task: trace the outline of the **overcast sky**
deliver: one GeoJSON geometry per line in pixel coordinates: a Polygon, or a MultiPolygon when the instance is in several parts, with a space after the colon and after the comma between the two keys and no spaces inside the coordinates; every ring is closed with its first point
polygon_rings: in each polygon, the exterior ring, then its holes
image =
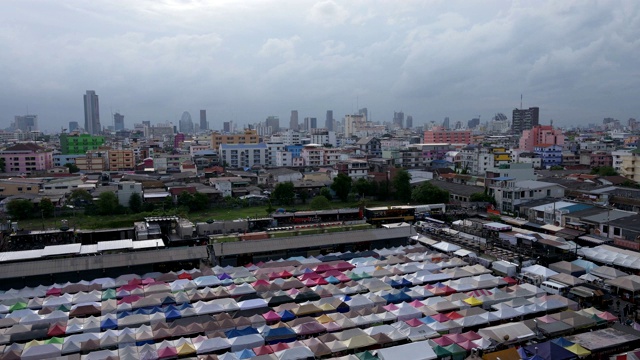
{"type": "Polygon", "coordinates": [[[177,123],[183,111],[188,111],[197,122],[199,109],[206,109],[212,129],[220,129],[223,121],[233,120],[241,124],[258,122],[273,114],[280,117],[282,126],[288,126],[290,110],[297,109],[301,120],[306,116],[317,117],[323,126],[326,110],[332,109],[336,119],[367,106],[374,121],[390,120],[396,110],[413,116],[415,126],[449,117],[453,123],[480,115],[483,122],[499,111],[509,116],[524,94],[524,107],[540,106],[541,122],[565,126],[601,122],[604,117],[615,117],[625,122],[630,117],[639,118],[640,60],[640,1],[430,1],[262,1],[214,0],[193,1],[137,0],[59,0],[4,0],[0,6],[0,128],[7,127],[14,116],[28,111],[39,115],[41,129],[53,131],[67,126],[69,121],[84,123],[82,95],[91,88],[99,95],[102,125],[112,125],[111,111],[124,113],[127,127],[144,120],[177,123]]]}

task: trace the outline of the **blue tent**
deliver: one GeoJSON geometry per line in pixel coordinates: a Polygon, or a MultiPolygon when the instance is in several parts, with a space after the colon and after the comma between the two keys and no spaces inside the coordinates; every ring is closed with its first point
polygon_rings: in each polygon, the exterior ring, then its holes
{"type": "Polygon", "coordinates": [[[244,349],[240,351],[233,353],[240,359],[249,359],[255,357],[256,355],[252,350],[248,349],[244,349]]]}
{"type": "Polygon", "coordinates": [[[121,319],[128,316],[132,315],[132,313],[128,311],[124,311],[122,312],[117,314],[117,318],[120,319],[121,319]]]}
{"type": "Polygon", "coordinates": [[[296,318],[296,316],[290,311],[288,310],[284,310],[277,313],[280,317],[281,319],[281,321],[285,322],[290,321],[296,318]]]}
{"type": "Polygon", "coordinates": [[[256,328],[250,327],[248,327],[241,330],[235,329],[230,330],[225,332],[225,335],[229,338],[250,335],[255,334],[259,334],[259,333],[256,328]]]}
{"type": "Polygon", "coordinates": [[[297,334],[291,328],[285,327],[281,327],[279,328],[270,328],[263,332],[263,336],[265,340],[268,344],[273,344],[281,342],[291,342],[296,340],[297,334]]]}
{"type": "Polygon", "coordinates": [[[404,278],[401,278],[401,280],[393,280],[388,284],[391,286],[395,288],[402,288],[414,285],[409,281],[404,278]]]}
{"type": "Polygon", "coordinates": [[[102,331],[110,329],[117,329],[117,320],[112,318],[104,318],[106,319],[102,320],[100,328],[101,328],[101,332],[102,331]]]}
{"type": "Polygon", "coordinates": [[[165,316],[167,321],[170,321],[181,318],[182,316],[181,312],[177,310],[171,310],[167,312],[165,312],[165,316]]]}
{"type": "Polygon", "coordinates": [[[339,281],[336,277],[332,276],[330,276],[324,279],[329,283],[333,284],[337,284],[340,283],[340,279],[339,281]]]}
{"type": "Polygon", "coordinates": [[[550,341],[560,346],[565,348],[569,346],[574,345],[574,343],[570,341],[563,337],[562,337],[551,340],[550,341]]]}
{"type": "Polygon", "coordinates": [[[529,356],[528,360],[535,356],[542,358],[536,360],[564,360],[575,359],[577,355],[568,350],[561,346],[551,341],[531,345],[523,347],[525,351],[529,356]]]}
{"type": "Polygon", "coordinates": [[[408,302],[412,301],[412,298],[405,293],[403,292],[399,292],[396,294],[386,294],[381,297],[387,301],[387,303],[397,303],[408,302]]]}

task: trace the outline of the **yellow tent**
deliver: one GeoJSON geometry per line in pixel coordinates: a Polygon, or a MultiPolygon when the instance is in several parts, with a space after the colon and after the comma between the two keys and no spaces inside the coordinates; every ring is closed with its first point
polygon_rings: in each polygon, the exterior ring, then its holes
{"type": "Polygon", "coordinates": [[[591,352],[580,345],[576,343],[572,345],[565,348],[580,357],[585,357],[591,354],[591,352]]]}
{"type": "Polygon", "coordinates": [[[323,324],[334,321],[335,320],[325,314],[324,314],[319,317],[316,317],[316,319],[319,323],[323,324]]]}
{"type": "Polygon", "coordinates": [[[176,349],[179,356],[184,356],[193,354],[197,353],[196,352],[195,346],[190,343],[186,342],[176,347],[176,349]]]}
{"type": "Polygon", "coordinates": [[[463,301],[471,306],[479,306],[483,304],[483,302],[475,297],[473,296],[470,297],[463,300],[463,301]]]}

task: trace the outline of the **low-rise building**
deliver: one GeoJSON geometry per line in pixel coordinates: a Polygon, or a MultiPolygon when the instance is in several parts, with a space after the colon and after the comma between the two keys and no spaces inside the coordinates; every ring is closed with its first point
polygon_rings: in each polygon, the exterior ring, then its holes
{"type": "Polygon", "coordinates": [[[31,174],[35,172],[41,171],[43,172],[53,166],[53,152],[42,147],[34,143],[21,143],[8,147],[0,152],[0,158],[4,158],[5,168],[5,172],[12,173],[31,174]]]}
{"type": "Polygon", "coordinates": [[[111,171],[130,171],[135,169],[135,159],[133,150],[108,150],[108,169],[111,171]]]}
{"type": "Polygon", "coordinates": [[[360,160],[351,159],[346,161],[342,161],[336,164],[336,168],[339,172],[347,175],[351,178],[355,180],[363,178],[365,180],[368,176],[368,165],[366,161],[360,160]]]}
{"type": "Polygon", "coordinates": [[[118,199],[119,204],[128,208],[130,199],[133,194],[138,194],[143,200],[143,189],[142,184],[137,182],[131,181],[122,181],[117,184],[117,190],[116,192],[118,199]]]}

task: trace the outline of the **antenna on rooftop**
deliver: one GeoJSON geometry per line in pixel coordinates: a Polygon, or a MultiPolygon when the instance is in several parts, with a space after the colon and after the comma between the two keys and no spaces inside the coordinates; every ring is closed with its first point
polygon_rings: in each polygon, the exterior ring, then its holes
{"type": "Polygon", "coordinates": [[[523,99],[523,95],[521,94],[520,109],[523,109],[523,104],[522,106],[523,99]]]}

